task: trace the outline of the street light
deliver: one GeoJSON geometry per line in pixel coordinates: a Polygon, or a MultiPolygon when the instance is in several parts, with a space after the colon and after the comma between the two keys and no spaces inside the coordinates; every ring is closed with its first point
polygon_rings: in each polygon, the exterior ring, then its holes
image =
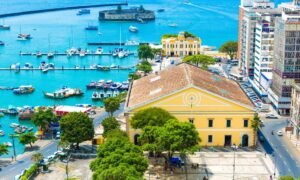
{"type": "Polygon", "coordinates": [[[274,161],[274,179],[276,175],[276,156],[275,152],[276,146],[273,153],[274,161]]]}
{"type": "Polygon", "coordinates": [[[235,179],[235,152],[238,148],[238,145],[237,147],[234,143],[231,147],[232,147],[234,153],[234,157],[233,168],[233,180],[235,179]]]}
{"type": "Polygon", "coordinates": [[[10,136],[12,139],[13,151],[15,160],[16,162],[16,155],[15,144],[14,140],[15,134],[10,134],[10,136]]]}

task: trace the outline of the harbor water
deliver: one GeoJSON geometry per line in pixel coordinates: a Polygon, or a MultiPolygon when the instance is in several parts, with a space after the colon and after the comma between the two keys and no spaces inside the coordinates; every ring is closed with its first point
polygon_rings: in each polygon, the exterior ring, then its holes
{"type": "MultiPolygon", "coordinates": [[[[192,0],[190,4],[184,4],[183,1],[167,0],[133,0],[128,2],[130,7],[143,4],[145,8],[156,11],[159,9],[165,9],[165,11],[160,13],[156,13],[156,20],[142,24],[135,22],[98,22],[98,11],[105,9],[113,9],[117,7],[91,8],[91,15],[76,16],[77,10],[58,11],[5,18],[5,23],[11,25],[11,30],[7,31],[0,31],[0,41],[4,42],[6,46],[0,46],[0,68],[8,68],[11,64],[18,63],[23,67],[25,63],[31,63],[34,67],[38,67],[42,61],[49,63],[54,63],[56,67],[73,67],[75,66],[86,67],[99,64],[105,66],[117,65],[122,66],[133,66],[137,64],[138,58],[134,55],[121,59],[110,56],[88,56],[82,57],[76,56],[68,58],[67,56],[56,56],[52,59],[47,59],[46,56],[38,58],[35,56],[20,56],[19,52],[35,52],[40,51],[46,53],[49,51],[64,52],[68,49],[73,47],[91,50],[95,51],[99,47],[95,46],[88,46],[87,43],[92,42],[115,42],[131,40],[139,42],[146,42],[159,43],[162,35],[166,33],[177,33],[184,30],[193,33],[202,39],[202,44],[219,47],[223,43],[229,40],[237,40],[238,16],[238,12],[239,0],[233,0],[226,1],[214,0],[207,1],[201,0],[192,0]],[[16,41],[18,33],[32,34],[33,39],[26,41],[16,41]],[[85,27],[89,25],[95,25],[99,27],[99,31],[86,31],[85,27]],[[138,27],[139,33],[130,33],[127,28],[131,25],[138,27]],[[178,27],[173,27],[167,26],[172,23],[176,23],[178,27]]],[[[97,81],[101,79],[121,82],[127,80],[128,75],[132,70],[91,71],[87,70],[49,71],[47,74],[40,71],[29,71],[18,72],[12,71],[0,71],[0,86],[13,87],[24,85],[33,85],[36,89],[33,94],[25,95],[14,95],[12,91],[4,90],[0,90],[0,108],[6,108],[10,105],[18,106],[63,105],[73,105],[83,103],[101,106],[101,102],[92,102],[91,97],[93,91],[87,91],[85,87],[90,81],[97,81]],[[64,86],[67,86],[73,88],[81,88],[85,94],[81,97],[73,97],[62,100],[55,100],[44,98],[43,91],[52,92],[64,86]]],[[[45,3],[47,8],[66,7],[72,5],[83,5],[98,4],[102,1],[90,0],[67,1],[53,0],[42,0],[32,1],[22,0],[10,1],[0,0],[0,14],[16,12],[20,12],[23,10],[35,10],[45,8],[45,3]]],[[[8,126],[12,123],[17,123],[28,126],[34,126],[28,121],[20,121],[15,117],[7,116],[0,118],[1,130],[5,131],[5,136],[0,137],[0,143],[12,141],[8,135],[13,133],[13,129],[8,126]]],[[[17,155],[24,152],[24,147],[18,143],[16,138],[17,155]]],[[[119,46],[102,46],[104,52],[108,52],[119,46]]],[[[136,52],[136,47],[122,47],[136,52]]],[[[10,153],[7,157],[12,156],[12,148],[10,148],[10,153]]]]}

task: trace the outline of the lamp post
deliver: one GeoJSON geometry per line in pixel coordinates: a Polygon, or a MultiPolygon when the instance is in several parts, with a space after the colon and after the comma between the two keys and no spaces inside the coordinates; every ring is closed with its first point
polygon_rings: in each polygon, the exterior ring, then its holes
{"type": "Polygon", "coordinates": [[[234,153],[233,166],[233,180],[235,179],[235,151],[236,151],[238,147],[234,144],[233,144],[232,148],[234,153]]]}
{"type": "MultiPolygon", "coordinates": [[[[274,179],[276,175],[276,158],[275,149],[273,153],[274,163],[274,179]]],[[[276,148],[276,147],[275,146],[275,148],[276,148]]]]}
{"type": "Polygon", "coordinates": [[[15,144],[14,140],[15,134],[10,134],[10,136],[12,139],[13,150],[14,156],[15,162],[16,160],[16,155],[15,144]]]}

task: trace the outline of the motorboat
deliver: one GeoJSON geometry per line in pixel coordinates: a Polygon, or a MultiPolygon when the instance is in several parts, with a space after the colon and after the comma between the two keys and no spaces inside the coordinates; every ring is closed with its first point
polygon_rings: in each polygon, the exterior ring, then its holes
{"type": "Polygon", "coordinates": [[[21,134],[26,132],[27,128],[26,126],[18,126],[20,127],[16,127],[14,131],[16,134],[21,134]]]}
{"type": "Polygon", "coordinates": [[[72,48],[67,50],[67,54],[68,56],[72,56],[74,54],[78,53],[78,52],[77,48],[72,48]]]}
{"type": "Polygon", "coordinates": [[[103,48],[102,47],[98,47],[95,53],[97,55],[101,55],[103,52],[103,48]]]}
{"type": "Polygon", "coordinates": [[[139,42],[131,40],[128,40],[125,44],[125,46],[139,46],[139,42]]]}
{"type": "Polygon", "coordinates": [[[20,126],[20,125],[16,123],[12,123],[11,122],[10,127],[15,128],[20,126]]]}
{"type": "Polygon", "coordinates": [[[24,69],[28,69],[28,70],[33,68],[33,65],[29,63],[25,63],[24,68],[24,69]]]}
{"type": "Polygon", "coordinates": [[[37,52],[36,55],[36,57],[42,57],[43,54],[41,52],[37,52]]]}
{"type": "Polygon", "coordinates": [[[29,34],[18,34],[17,40],[24,41],[24,40],[28,40],[32,39],[31,35],[29,34]]]}
{"type": "Polygon", "coordinates": [[[3,130],[0,130],[0,136],[4,136],[5,134],[3,130]]]}
{"type": "Polygon", "coordinates": [[[97,65],[96,68],[97,70],[104,71],[109,71],[110,69],[110,67],[106,66],[97,65]]]}
{"type": "Polygon", "coordinates": [[[159,9],[156,11],[160,13],[165,11],[165,9],[159,9]]]}
{"type": "Polygon", "coordinates": [[[100,96],[99,95],[96,91],[94,92],[93,92],[92,96],[92,100],[98,100],[100,96]]]}
{"type": "Polygon", "coordinates": [[[167,25],[170,27],[177,27],[177,24],[175,23],[171,23],[167,25]]]}
{"type": "Polygon", "coordinates": [[[44,61],[42,61],[39,67],[39,69],[43,70],[44,69],[49,65],[44,61]]]}
{"type": "Polygon", "coordinates": [[[46,66],[46,67],[42,69],[42,71],[43,73],[47,73],[49,70],[48,66],[46,66]]]}
{"type": "Polygon", "coordinates": [[[64,87],[52,93],[50,93],[44,92],[44,96],[49,97],[47,98],[60,99],[67,98],[73,96],[79,96],[83,95],[83,93],[79,88],[71,89],[73,88],[64,87]]]}
{"type": "Polygon", "coordinates": [[[17,108],[13,107],[14,106],[9,106],[8,108],[4,113],[9,115],[13,115],[14,116],[18,114],[18,112],[17,108]]]}
{"type": "Polygon", "coordinates": [[[86,27],[85,30],[93,30],[97,31],[98,30],[98,26],[94,26],[90,25],[86,27]]]}
{"type": "Polygon", "coordinates": [[[122,82],[120,89],[123,90],[128,90],[129,88],[129,82],[127,81],[123,81],[125,82],[122,82]]]}
{"type": "Polygon", "coordinates": [[[52,52],[48,52],[47,57],[48,58],[50,59],[54,57],[54,53],[52,52]]]}
{"type": "Polygon", "coordinates": [[[114,64],[113,63],[110,67],[110,69],[116,69],[118,67],[114,64]]]}
{"type": "Polygon", "coordinates": [[[27,129],[29,132],[33,130],[33,127],[30,127],[27,129]]]}
{"type": "Polygon", "coordinates": [[[90,14],[90,10],[88,9],[81,9],[81,11],[80,9],[76,15],[83,15],[90,14]]]}
{"type": "Polygon", "coordinates": [[[0,41],[0,46],[4,46],[6,44],[2,41],[0,41]]]}
{"type": "Polygon", "coordinates": [[[16,70],[20,69],[20,63],[15,63],[17,64],[12,64],[10,67],[10,69],[15,69],[16,70]]]}
{"type": "Polygon", "coordinates": [[[3,25],[0,25],[0,30],[10,30],[10,26],[5,24],[1,24],[3,25]]]}
{"type": "Polygon", "coordinates": [[[47,69],[55,69],[55,64],[53,63],[49,63],[47,67],[49,68],[47,69]]]}
{"type": "Polygon", "coordinates": [[[109,89],[110,88],[112,84],[112,80],[110,80],[106,81],[103,85],[104,90],[105,89],[109,89]]]}
{"type": "Polygon", "coordinates": [[[115,90],[121,87],[121,83],[112,83],[110,87],[110,89],[115,90]]]}
{"type": "Polygon", "coordinates": [[[4,142],[3,145],[8,147],[12,147],[12,143],[8,142],[4,142]]]}
{"type": "Polygon", "coordinates": [[[34,88],[32,85],[23,85],[18,88],[13,90],[13,93],[16,94],[28,94],[33,93],[35,89],[34,88]]]}
{"type": "Polygon", "coordinates": [[[138,28],[134,26],[129,26],[129,31],[135,33],[139,32],[138,31],[138,28]]]}
{"type": "Polygon", "coordinates": [[[97,69],[96,66],[97,65],[92,64],[91,66],[90,64],[90,69],[97,69]]]}
{"type": "Polygon", "coordinates": [[[92,89],[96,88],[97,83],[93,81],[91,82],[87,85],[86,86],[87,89],[92,89]]]}
{"type": "Polygon", "coordinates": [[[124,58],[126,54],[123,50],[121,51],[119,51],[118,54],[118,58],[124,58]]]}
{"type": "Polygon", "coordinates": [[[96,83],[96,87],[97,89],[102,88],[103,88],[103,86],[105,82],[104,80],[101,80],[96,83]]]}
{"type": "Polygon", "coordinates": [[[98,30],[98,35],[102,35],[103,33],[99,31],[98,30]]]}

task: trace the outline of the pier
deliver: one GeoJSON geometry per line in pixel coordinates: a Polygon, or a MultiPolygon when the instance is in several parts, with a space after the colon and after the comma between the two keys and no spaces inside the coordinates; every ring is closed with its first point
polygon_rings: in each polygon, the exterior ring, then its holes
{"type": "MultiPolygon", "coordinates": [[[[78,53],[72,54],[72,56],[81,56],[81,57],[88,56],[111,56],[114,54],[112,53],[111,52],[98,54],[92,52],[90,53],[86,53],[82,56],[78,53]]],[[[37,52],[20,52],[19,55],[24,56],[37,56],[37,52]]],[[[64,52],[60,53],[58,52],[54,52],[53,56],[68,56],[68,53],[64,52]]],[[[38,55],[43,56],[47,56],[48,53],[45,53],[39,52],[40,54],[38,55]]],[[[132,55],[134,54],[133,52],[129,52],[128,55],[132,55]]]]}
{"type": "Polygon", "coordinates": [[[69,7],[53,8],[49,9],[35,10],[19,12],[3,14],[0,14],[0,18],[16,16],[31,14],[40,13],[49,12],[65,10],[80,9],[89,8],[100,7],[111,6],[128,5],[128,1],[121,3],[117,3],[99,4],[93,5],[77,6],[69,7]]]}
{"type": "MultiPolygon", "coordinates": [[[[50,69],[47,71],[62,71],[66,70],[83,71],[101,71],[118,70],[130,70],[134,68],[136,66],[132,66],[124,67],[120,66],[118,67],[107,67],[97,68],[93,68],[87,67],[89,68],[81,67],[76,67],[72,68],[68,67],[60,67],[50,69]]],[[[44,69],[36,68],[21,68],[17,69],[7,68],[0,68],[0,71],[41,71],[44,69]]]]}

